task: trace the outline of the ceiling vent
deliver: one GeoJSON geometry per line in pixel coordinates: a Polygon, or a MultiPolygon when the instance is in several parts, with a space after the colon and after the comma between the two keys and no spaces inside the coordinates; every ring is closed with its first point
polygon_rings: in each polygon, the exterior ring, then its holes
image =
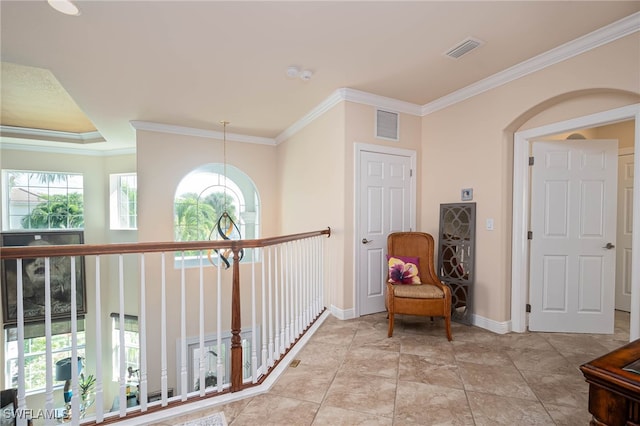
{"type": "Polygon", "coordinates": [[[464,55],[484,44],[484,42],[480,40],[475,38],[469,37],[452,48],[447,51],[445,55],[453,59],[458,59],[464,55]]]}
{"type": "Polygon", "coordinates": [[[399,140],[399,130],[398,132],[399,124],[399,115],[398,113],[381,110],[376,110],[376,138],[388,139],[396,141],[399,140]]]}

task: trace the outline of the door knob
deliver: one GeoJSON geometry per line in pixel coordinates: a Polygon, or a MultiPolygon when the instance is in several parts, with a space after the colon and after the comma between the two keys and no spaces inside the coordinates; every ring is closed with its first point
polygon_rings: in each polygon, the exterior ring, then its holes
{"type": "Polygon", "coordinates": [[[609,249],[609,250],[615,248],[615,245],[609,242],[602,248],[609,249]]]}
{"type": "Polygon", "coordinates": [[[372,242],[372,240],[368,240],[365,238],[362,239],[362,244],[367,244],[372,242]]]}

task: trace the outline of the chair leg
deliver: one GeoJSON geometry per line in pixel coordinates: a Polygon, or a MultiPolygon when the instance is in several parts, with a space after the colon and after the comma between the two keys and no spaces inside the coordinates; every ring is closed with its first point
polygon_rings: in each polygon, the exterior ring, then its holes
{"type": "Polygon", "coordinates": [[[446,333],[448,340],[448,341],[452,341],[451,322],[451,317],[450,315],[446,315],[445,318],[445,323],[446,333]]]}
{"type": "Polygon", "coordinates": [[[388,326],[388,337],[392,337],[394,326],[394,314],[390,312],[388,312],[388,319],[389,317],[388,326]]]}

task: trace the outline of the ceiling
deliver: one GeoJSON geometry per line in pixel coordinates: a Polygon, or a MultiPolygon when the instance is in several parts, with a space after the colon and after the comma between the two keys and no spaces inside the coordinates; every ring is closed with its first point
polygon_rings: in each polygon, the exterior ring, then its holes
{"type": "MultiPolygon", "coordinates": [[[[80,16],[67,16],[53,10],[45,1],[0,1],[1,104],[1,125],[76,133],[84,136],[73,144],[100,150],[134,148],[136,135],[130,121],[142,121],[207,130],[221,130],[220,120],[230,121],[229,132],[274,139],[342,87],[425,106],[474,83],[640,11],[640,1],[412,1],[408,2],[316,1],[253,2],[243,1],[78,1],[80,16]],[[456,61],[442,54],[470,36],[481,40],[484,44],[456,61]],[[288,77],[285,70],[292,65],[314,72],[309,81],[288,77]]],[[[3,136],[2,142],[29,143],[3,136]]]]}

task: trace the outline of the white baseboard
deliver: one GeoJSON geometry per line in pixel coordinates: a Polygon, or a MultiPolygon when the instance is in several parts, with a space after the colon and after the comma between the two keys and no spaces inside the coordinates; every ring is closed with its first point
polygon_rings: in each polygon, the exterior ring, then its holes
{"type": "Polygon", "coordinates": [[[331,313],[337,318],[341,320],[355,319],[355,311],[353,308],[344,310],[336,307],[335,305],[331,305],[330,308],[331,313]]]}
{"type": "MultiPolygon", "coordinates": [[[[474,314],[472,316],[472,323],[473,325],[498,334],[505,334],[511,332],[511,321],[500,322],[493,320],[474,314]]],[[[347,320],[356,318],[354,309],[341,309],[332,304],[329,310],[333,316],[341,320],[347,320]]]]}
{"type": "Polygon", "coordinates": [[[500,322],[493,320],[474,314],[472,314],[472,323],[473,325],[487,330],[499,334],[505,334],[511,331],[511,321],[500,322]]]}

